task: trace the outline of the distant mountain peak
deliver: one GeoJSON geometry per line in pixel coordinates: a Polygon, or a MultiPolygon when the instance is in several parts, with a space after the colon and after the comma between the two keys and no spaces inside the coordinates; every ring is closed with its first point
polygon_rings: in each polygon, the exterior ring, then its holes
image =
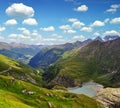
{"type": "Polygon", "coordinates": [[[112,36],[114,35],[108,35],[103,38],[104,41],[108,41],[116,39],[120,37],[120,36],[116,35],[112,36]]]}
{"type": "Polygon", "coordinates": [[[103,42],[103,39],[99,36],[97,37],[93,40],[103,42]]]}
{"type": "Polygon", "coordinates": [[[106,42],[107,41],[114,40],[120,37],[120,36],[116,35],[106,35],[106,36],[102,38],[102,37],[99,36],[94,39],[94,41],[106,42]]]}

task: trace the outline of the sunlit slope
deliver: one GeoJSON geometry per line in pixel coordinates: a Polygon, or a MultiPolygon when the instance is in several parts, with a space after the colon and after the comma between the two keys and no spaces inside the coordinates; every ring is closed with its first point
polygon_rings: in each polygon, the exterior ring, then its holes
{"type": "Polygon", "coordinates": [[[12,76],[17,79],[18,79],[30,82],[35,84],[40,85],[42,84],[42,79],[40,73],[32,68],[24,64],[11,59],[5,56],[1,55],[0,56],[0,74],[12,76]]]}
{"type": "Polygon", "coordinates": [[[97,102],[95,100],[83,95],[77,95],[70,93],[65,92],[67,91],[57,90],[48,90],[43,88],[39,88],[39,87],[23,81],[18,80],[14,80],[14,78],[12,77],[0,75],[0,107],[3,108],[102,108],[102,106],[97,102]]]}

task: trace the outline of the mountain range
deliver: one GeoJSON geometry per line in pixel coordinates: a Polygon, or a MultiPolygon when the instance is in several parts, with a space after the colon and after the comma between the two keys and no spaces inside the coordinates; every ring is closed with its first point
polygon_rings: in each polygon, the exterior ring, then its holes
{"type": "Polygon", "coordinates": [[[43,68],[50,65],[51,64],[57,61],[61,56],[64,52],[69,51],[76,48],[83,46],[90,43],[94,41],[98,41],[97,40],[101,42],[106,42],[110,40],[113,40],[119,38],[119,36],[106,36],[104,38],[98,37],[97,37],[94,39],[88,39],[84,41],[77,41],[73,43],[68,43],[60,45],[54,45],[45,47],[40,50],[39,53],[38,53],[32,58],[31,59],[29,63],[29,65],[35,68],[39,68],[37,67],[43,68]]]}
{"type": "Polygon", "coordinates": [[[0,42],[0,54],[2,54],[9,57],[19,61],[23,62],[27,64],[32,57],[39,52],[39,50],[44,46],[40,45],[30,45],[18,43],[12,43],[0,42]]]}
{"type": "Polygon", "coordinates": [[[49,65],[48,69],[46,71],[43,75],[44,76],[44,80],[52,86],[56,85],[60,85],[68,87],[72,87],[81,85],[84,82],[91,80],[91,79],[102,84],[106,86],[112,86],[116,87],[120,86],[120,78],[119,80],[120,74],[120,60],[119,62],[120,56],[120,38],[117,38],[117,39],[105,42],[95,41],[92,42],[88,44],[74,49],[70,51],[67,51],[60,56],[53,64],[49,65]]]}
{"type": "Polygon", "coordinates": [[[116,100],[117,96],[112,94],[112,99],[111,99],[111,90],[106,89],[104,90],[98,93],[94,99],[81,94],[80,95],[71,93],[68,93],[67,88],[72,87],[77,87],[82,86],[83,83],[88,82],[92,80],[103,85],[106,87],[114,87],[114,92],[119,91],[116,88],[120,87],[120,36],[106,36],[104,39],[99,37],[93,39],[88,39],[84,41],[77,41],[73,43],[67,43],[60,45],[28,45],[24,44],[10,43],[0,42],[0,101],[0,107],[8,108],[9,107],[13,108],[17,106],[19,108],[78,108],[102,108],[106,107],[115,108],[119,108],[119,105],[116,100]],[[114,101],[112,104],[110,103],[103,102],[105,96],[107,101],[112,100],[114,101]],[[106,90],[110,93],[110,96],[107,96],[106,90]],[[105,90],[104,97],[103,94],[105,90]]]}

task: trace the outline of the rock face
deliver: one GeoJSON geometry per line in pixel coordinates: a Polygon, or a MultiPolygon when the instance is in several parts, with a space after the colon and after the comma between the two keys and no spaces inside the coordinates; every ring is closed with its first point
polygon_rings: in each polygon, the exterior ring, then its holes
{"type": "Polygon", "coordinates": [[[106,107],[104,108],[120,108],[120,88],[107,88],[102,90],[95,96],[95,100],[96,99],[100,102],[106,107]]]}

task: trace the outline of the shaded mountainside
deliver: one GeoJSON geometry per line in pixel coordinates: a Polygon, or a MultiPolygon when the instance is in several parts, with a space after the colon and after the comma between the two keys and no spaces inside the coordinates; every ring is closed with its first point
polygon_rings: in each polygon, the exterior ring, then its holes
{"type": "Polygon", "coordinates": [[[42,88],[39,87],[23,81],[17,80],[18,79],[13,80],[13,77],[0,75],[0,108],[103,108],[103,107],[100,103],[93,99],[83,95],[78,95],[66,92],[67,91],[59,90],[50,90],[42,88]]]}
{"type": "Polygon", "coordinates": [[[0,54],[0,76],[1,74],[4,75],[9,76],[13,76],[14,78],[29,82],[30,82],[37,85],[41,86],[43,82],[42,81],[41,73],[38,71],[37,71],[29,66],[22,63],[16,61],[0,54]]]}
{"type": "Polygon", "coordinates": [[[120,108],[120,88],[107,88],[102,90],[98,93],[97,94],[95,97],[95,99],[96,99],[100,102],[106,107],[104,108],[120,108]]]}
{"type": "Polygon", "coordinates": [[[77,47],[79,47],[89,43],[93,40],[89,39],[87,40],[82,42],[78,41],[74,43],[68,43],[60,45],[56,45],[55,47],[55,45],[47,47],[46,47],[42,49],[41,50],[38,54],[31,59],[29,65],[35,68],[41,67],[39,68],[45,68],[51,64],[57,61],[61,56],[64,52],[69,51],[77,47]]]}
{"type": "Polygon", "coordinates": [[[2,54],[9,57],[22,62],[27,63],[28,63],[31,58],[38,53],[41,48],[45,46],[35,45],[29,45],[25,44],[11,43],[0,42],[0,54],[2,54]]]}
{"type": "Polygon", "coordinates": [[[120,38],[118,38],[118,39],[106,42],[95,41],[90,43],[86,45],[72,50],[64,53],[59,61],[53,65],[49,67],[45,74],[42,76],[44,76],[44,80],[51,86],[58,85],[62,85],[66,87],[72,87],[81,85],[81,83],[91,80],[94,80],[99,83],[103,84],[107,86],[112,86],[116,87],[120,86],[120,38]]]}

